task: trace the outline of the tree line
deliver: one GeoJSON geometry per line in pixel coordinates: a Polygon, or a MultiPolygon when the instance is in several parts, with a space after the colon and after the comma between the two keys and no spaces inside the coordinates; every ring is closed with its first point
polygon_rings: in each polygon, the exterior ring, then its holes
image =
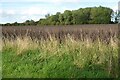
{"type": "Polygon", "coordinates": [[[116,12],[115,13],[112,9],[105,7],[100,6],[98,7],[93,7],[81,8],[77,10],[71,10],[73,11],[68,10],[65,10],[64,13],[57,12],[55,15],[51,15],[49,14],[45,15],[45,18],[38,20],[40,21],[28,20],[24,21],[26,22],[20,23],[16,23],[18,22],[12,23],[0,24],[2,26],[28,26],[39,25],[37,26],[44,25],[71,25],[86,24],[105,24],[118,23],[118,21],[120,17],[120,13],[116,12]],[[113,19],[114,19],[114,21],[110,20],[113,19]]]}

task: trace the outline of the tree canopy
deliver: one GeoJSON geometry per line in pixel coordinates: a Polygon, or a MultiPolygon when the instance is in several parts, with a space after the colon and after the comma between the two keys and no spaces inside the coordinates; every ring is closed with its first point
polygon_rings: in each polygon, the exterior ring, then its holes
{"type": "Polygon", "coordinates": [[[35,22],[36,21],[30,20],[26,20],[25,22],[21,23],[16,23],[18,22],[13,23],[9,24],[11,23],[1,24],[4,26],[20,26],[21,24],[21,26],[25,25],[23,26],[28,25],[26,26],[39,25],[37,26],[42,25],[71,25],[86,24],[107,24],[114,23],[111,20],[111,18],[115,18],[116,19],[115,23],[118,22],[118,17],[119,19],[120,15],[114,13],[114,16],[113,14],[113,10],[109,8],[100,6],[98,7],[93,7],[81,8],[77,10],[71,10],[73,11],[67,10],[66,10],[62,13],[58,12],[54,15],[50,15],[50,14],[45,15],[45,18],[41,19],[40,20],[35,22]]]}

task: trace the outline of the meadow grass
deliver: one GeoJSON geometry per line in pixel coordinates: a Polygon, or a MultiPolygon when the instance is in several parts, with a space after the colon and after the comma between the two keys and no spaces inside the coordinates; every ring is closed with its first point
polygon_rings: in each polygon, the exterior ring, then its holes
{"type": "Polygon", "coordinates": [[[67,36],[64,42],[60,43],[59,42],[58,40],[51,36],[49,40],[40,40],[34,39],[34,41],[28,37],[19,38],[21,37],[19,37],[15,40],[9,40],[5,39],[3,43],[2,55],[3,63],[2,65],[3,69],[2,74],[3,72],[3,78],[103,78],[118,77],[118,51],[117,38],[115,42],[111,37],[111,41],[110,44],[105,44],[99,41],[99,40],[93,43],[90,40],[86,39],[86,41],[74,40],[72,37],[68,36],[67,36]]]}

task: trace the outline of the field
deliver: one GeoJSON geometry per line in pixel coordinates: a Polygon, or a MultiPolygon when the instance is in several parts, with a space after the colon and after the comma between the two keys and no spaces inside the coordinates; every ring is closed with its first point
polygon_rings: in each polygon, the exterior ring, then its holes
{"type": "Polygon", "coordinates": [[[2,33],[3,37],[2,42],[3,42],[2,57],[2,68],[3,66],[2,74],[4,78],[21,78],[19,77],[26,78],[112,78],[110,77],[115,78],[119,76],[118,55],[119,48],[118,44],[119,40],[119,34],[120,32],[117,24],[109,24],[105,25],[101,24],[102,25],[84,25],[64,26],[49,26],[39,27],[35,26],[17,27],[16,26],[12,27],[2,27],[2,33]]]}

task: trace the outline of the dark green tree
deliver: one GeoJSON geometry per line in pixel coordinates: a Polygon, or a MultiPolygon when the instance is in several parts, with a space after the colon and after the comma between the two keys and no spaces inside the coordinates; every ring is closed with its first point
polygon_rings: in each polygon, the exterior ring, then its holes
{"type": "Polygon", "coordinates": [[[97,7],[91,8],[91,17],[90,15],[91,20],[90,23],[99,24],[109,24],[111,21],[111,15],[113,11],[112,9],[103,7],[99,6],[101,7],[97,7]]]}
{"type": "Polygon", "coordinates": [[[11,25],[15,26],[19,26],[19,23],[15,22],[11,25]]]}
{"type": "Polygon", "coordinates": [[[60,14],[58,19],[60,23],[60,25],[64,25],[64,18],[63,14],[60,14]]]}
{"type": "Polygon", "coordinates": [[[72,12],[69,10],[65,10],[63,14],[64,22],[65,25],[71,25],[72,23],[73,17],[72,16],[72,12]]]}

